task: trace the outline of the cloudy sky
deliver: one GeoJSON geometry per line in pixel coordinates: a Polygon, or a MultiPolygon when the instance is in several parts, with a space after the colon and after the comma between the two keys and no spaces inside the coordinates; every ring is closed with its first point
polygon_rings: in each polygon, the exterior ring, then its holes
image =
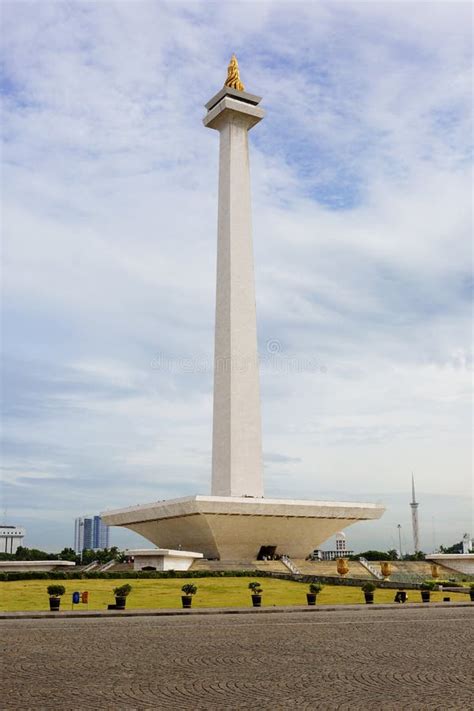
{"type": "MultiPolygon", "coordinates": [[[[347,530],[350,547],[395,548],[400,522],[407,550],[411,547],[409,497],[411,473],[416,474],[424,550],[455,541],[472,528],[471,300],[471,5],[466,2],[161,2],[104,0],[93,2],[3,2],[3,256],[3,473],[1,522],[27,526],[27,545],[56,550],[72,543],[74,516],[210,490],[218,135],[202,127],[203,104],[222,87],[230,54],[236,51],[246,89],[262,96],[267,118],[251,132],[255,267],[261,373],[266,495],[273,497],[381,501],[388,511],[378,523],[360,524],[347,530]]],[[[111,541],[121,546],[145,541],[115,528],[111,541]]]]}

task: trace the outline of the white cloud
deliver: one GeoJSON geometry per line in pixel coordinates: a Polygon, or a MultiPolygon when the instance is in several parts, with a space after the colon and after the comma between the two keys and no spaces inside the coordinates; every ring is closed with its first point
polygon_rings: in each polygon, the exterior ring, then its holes
{"type": "MultiPolygon", "coordinates": [[[[472,494],[469,293],[472,217],[468,156],[470,133],[470,8],[461,3],[233,3],[77,2],[71,6],[58,3],[4,3],[5,84],[4,211],[5,244],[4,341],[9,363],[5,412],[5,500],[17,524],[24,515],[40,541],[51,542],[51,531],[35,521],[32,502],[56,512],[62,507],[63,523],[84,512],[209,488],[212,378],[209,368],[183,369],[183,362],[208,362],[212,359],[217,181],[217,136],[202,127],[203,103],[220,87],[230,52],[237,51],[248,90],[263,93],[268,116],[252,133],[252,170],[259,335],[263,356],[268,339],[280,341],[283,357],[319,365],[313,372],[262,370],[263,416],[268,494],[389,497],[408,488],[412,468],[427,495],[472,494]],[[63,480],[54,493],[22,478],[22,471],[63,480]],[[22,498],[10,492],[11,471],[22,484],[22,498]]],[[[445,533],[455,538],[467,525],[464,511],[445,533]]],[[[383,523],[369,535],[391,538],[383,523]]]]}

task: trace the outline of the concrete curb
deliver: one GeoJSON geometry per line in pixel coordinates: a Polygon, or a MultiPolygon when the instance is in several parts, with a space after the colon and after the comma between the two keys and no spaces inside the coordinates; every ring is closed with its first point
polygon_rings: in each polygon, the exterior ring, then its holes
{"type": "Polygon", "coordinates": [[[318,613],[348,611],[360,611],[364,610],[370,613],[379,610],[398,610],[467,607],[474,607],[474,602],[444,602],[440,603],[372,604],[342,605],[291,606],[281,606],[254,608],[197,608],[186,610],[180,608],[172,609],[142,609],[120,611],[114,610],[95,610],[87,611],[64,610],[57,613],[46,611],[32,611],[0,612],[0,620],[37,619],[105,618],[128,617],[163,617],[188,615],[195,616],[234,614],[242,615],[249,614],[302,613],[318,613]]]}

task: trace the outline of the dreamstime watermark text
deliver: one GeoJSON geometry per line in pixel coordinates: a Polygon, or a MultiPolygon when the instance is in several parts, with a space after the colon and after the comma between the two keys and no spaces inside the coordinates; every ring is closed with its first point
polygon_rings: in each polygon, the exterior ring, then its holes
{"type": "Polygon", "coordinates": [[[327,372],[327,367],[315,358],[285,354],[279,341],[270,338],[266,344],[264,352],[260,353],[257,360],[244,356],[235,355],[231,358],[217,358],[215,364],[213,358],[203,357],[193,357],[185,356],[173,357],[159,353],[151,362],[152,369],[177,374],[190,374],[211,373],[215,371],[222,373],[232,372],[237,373],[243,373],[252,371],[259,367],[267,372],[275,374],[308,373],[319,373],[323,374],[327,372]]]}

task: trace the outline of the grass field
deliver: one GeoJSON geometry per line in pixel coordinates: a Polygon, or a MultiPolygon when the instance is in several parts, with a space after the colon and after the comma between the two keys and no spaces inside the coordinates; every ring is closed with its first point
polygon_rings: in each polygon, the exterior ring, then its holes
{"type": "MultiPolygon", "coordinates": [[[[71,598],[74,591],[89,591],[89,606],[80,604],[74,607],[79,610],[94,609],[106,609],[107,605],[114,602],[113,587],[129,582],[133,588],[127,602],[127,607],[133,609],[181,608],[181,586],[188,581],[197,585],[198,589],[193,601],[193,607],[251,607],[251,601],[248,581],[259,580],[263,589],[263,606],[306,604],[307,585],[297,582],[267,578],[256,578],[235,577],[217,578],[199,578],[191,581],[177,578],[173,579],[140,579],[122,580],[100,579],[61,581],[36,580],[24,581],[0,582],[0,611],[49,610],[49,602],[46,588],[51,582],[65,585],[66,593],[61,602],[61,609],[71,609],[71,598]]],[[[318,604],[349,604],[364,603],[364,596],[360,588],[356,587],[326,585],[318,597],[318,604]]],[[[378,589],[375,593],[375,603],[392,603],[396,590],[378,589]]],[[[421,602],[420,591],[408,591],[408,602],[421,602]]],[[[468,595],[448,593],[452,600],[469,601],[468,595]]],[[[444,593],[434,592],[431,596],[431,601],[442,601],[444,593]]]]}

